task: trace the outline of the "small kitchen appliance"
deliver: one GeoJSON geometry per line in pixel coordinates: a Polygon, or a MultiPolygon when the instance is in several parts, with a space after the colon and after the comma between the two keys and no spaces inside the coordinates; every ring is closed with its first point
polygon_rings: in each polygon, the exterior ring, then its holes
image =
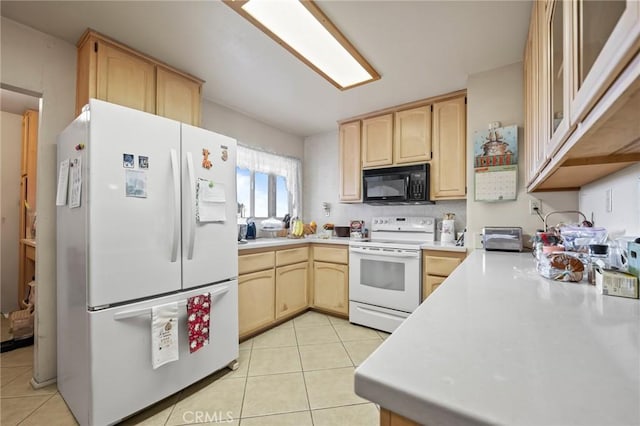
{"type": "Polygon", "coordinates": [[[429,164],[420,164],[418,165],[406,166],[378,169],[369,169],[363,171],[363,202],[374,205],[395,204],[434,204],[429,198],[429,164]]]}
{"type": "Polygon", "coordinates": [[[507,251],[522,252],[523,248],[523,242],[522,227],[483,227],[483,245],[485,250],[490,251],[507,251]]]}
{"type": "Polygon", "coordinates": [[[351,241],[349,247],[349,321],[391,333],[417,308],[421,301],[421,245],[427,242],[434,242],[436,220],[431,217],[378,217],[373,219],[371,224],[370,241],[351,241]]]}

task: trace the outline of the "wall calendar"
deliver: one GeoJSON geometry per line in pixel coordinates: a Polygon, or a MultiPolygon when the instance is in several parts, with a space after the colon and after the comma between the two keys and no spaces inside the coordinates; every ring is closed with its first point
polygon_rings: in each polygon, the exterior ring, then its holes
{"type": "Polygon", "coordinates": [[[515,200],[517,196],[517,176],[518,170],[517,165],[512,165],[508,166],[498,166],[478,168],[475,169],[475,201],[504,201],[515,200]]]}
{"type": "Polygon", "coordinates": [[[475,201],[506,201],[515,200],[517,196],[518,129],[516,125],[502,127],[494,126],[492,122],[488,131],[475,131],[474,136],[475,201]]]}

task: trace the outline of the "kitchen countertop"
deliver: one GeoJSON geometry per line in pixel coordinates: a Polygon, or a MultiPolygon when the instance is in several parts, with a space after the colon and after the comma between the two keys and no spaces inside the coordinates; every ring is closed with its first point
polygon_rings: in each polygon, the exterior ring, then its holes
{"type": "MultiPolygon", "coordinates": [[[[347,245],[352,241],[349,237],[333,237],[328,239],[316,238],[306,238],[302,239],[286,238],[259,238],[255,240],[248,240],[247,243],[238,244],[238,249],[239,251],[251,249],[275,247],[308,243],[326,244],[347,245]]],[[[442,243],[438,241],[421,244],[421,249],[441,250],[446,251],[463,252],[467,251],[465,247],[455,246],[455,243],[442,243]]]]}
{"type": "Polygon", "coordinates": [[[348,245],[351,239],[347,237],[333,237],[328,239],[314,238],[302,238],[298,239],[281,237],[283,238],[259,238],[255,240],[248,240],[247,243],[242,244],[238,244],[238,250],[240,251],[250,249],[273,247],[277,247],[300,244],[311,243],[348,245]]]}
{"type": "Polygon", "coordinates": [[[591,425],[640,425],[640,300],[598,295],[595,287],[584,283],[561,283],[542,278],[536,273],[534,259],[530,253],[500,253],[475,250],[449,277],[355,372],[355,390],[357,394],[405,417],[428,424],[591,425]]]}
{"type": "Polygon", "coordinates": [[[435,241],[433,242],[425,243],[421,245],[421,249],[426,250],[439,250],[443,251],[462,252],[466,252],[466,248],[463,246],[456,246],[455,243],[444,243],[440,241],[435,241]]]}

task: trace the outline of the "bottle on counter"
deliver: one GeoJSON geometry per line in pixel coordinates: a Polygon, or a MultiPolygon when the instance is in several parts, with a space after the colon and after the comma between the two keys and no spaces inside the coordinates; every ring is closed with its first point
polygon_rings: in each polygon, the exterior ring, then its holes
{"type": "Polygon", "coordinates": [[[589,247],[589,256],[588,279],[589,283],[595,285],[595,272],[597,268],[609,268],[609,263],[608,246],[604,244],[590,244],[589,247]]]}

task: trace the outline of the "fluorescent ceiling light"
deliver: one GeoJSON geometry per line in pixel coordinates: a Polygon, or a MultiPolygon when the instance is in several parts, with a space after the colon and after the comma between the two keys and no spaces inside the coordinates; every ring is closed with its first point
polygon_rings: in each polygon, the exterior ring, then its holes
{"type": "Polygon", "coordinates": [[[312,1],[286,0],[223,0],[227,4],[337,87],[343,90],[380,79],[380,75],[367,62],[312,1]]]}

